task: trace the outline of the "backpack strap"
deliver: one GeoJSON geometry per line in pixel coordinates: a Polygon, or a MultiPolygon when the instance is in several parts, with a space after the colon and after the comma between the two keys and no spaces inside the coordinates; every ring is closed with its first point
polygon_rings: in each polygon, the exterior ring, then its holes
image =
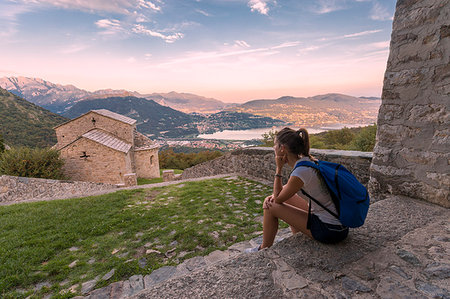
{"type": "MultiPolygon", "coordinates": [[[[301,192],[310,199],[308,214],[308,216],[307,229],[310,225],[311,205],[311,200],[313,201],[337,219],[340,220],[339,215],[338,215],[327,208],[317,200],[307,193],[305,190],[301,189],[301,192]]],[[[318,162],[314,161],[315,162],[306,161],[302,161],[298,163],[297,163],[291,173],[292,175],[293,170],[297,169],[296,168],[301,166],[310,167],[318,170],[320,176],[321,174],[319,169],[318,162]]],[[[336,168],[336,177],[337,175],[337,169],[338,169],[340,165],[336,168]]],[[[331,191],[329,191],[331,199],[332,197],[331,191]]]]}
{"type": "Polygon", "coordinates": [[[302,188],[301,190],[302,194],[303,194],[309,198],[310,200],[308,215],[309,218],[311,213],[311,200],[313,201],[329,213],[339,220],[339,216],[335,213],[331,211],[331,210],[327,208],[321,203],[310,195],[305,191],[302,188]]]}

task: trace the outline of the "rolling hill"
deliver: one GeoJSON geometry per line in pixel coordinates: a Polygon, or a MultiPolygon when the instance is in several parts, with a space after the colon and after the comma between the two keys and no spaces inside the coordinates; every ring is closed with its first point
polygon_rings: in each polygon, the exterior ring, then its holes
{"type": "Polygon", "coordinates": [[[53,127],[66,121],[69,119],[53,113],[23,99],[1,88],[0,89],[0,133],[3,137],[6,144],[13,146],[46,147],[56,144],[56,136],[53,127]]]}
{"type": "Polygon", "coordinates": [[[93,109],[106,109],[129,117],[137,120],[137,129],[142,133],[150,137],[160,137],[173,138],[194,137],[200,133],[211,133],[226,129],[233,129],[237,130],[255,128],[260,128],[284,125],[283,121],[276,120],[269,117],[257,116],[246,113],[234,112],[221,112],[209,115],[197,114],[187,114],[159,104],[151,100],[129,96],[127,97],[113,97],[81,101],[76,103],[69,109],[63,115],[69,118],[74,118],[93,109]]]}
{"type": "Polygon", "coordinates": [[[310,128],[339,123],[346,124],[370,124],[376,122],[381,99],[377,98],[361,98],[338,94],[326,94],[307,98],[286,96],[275,99],[269,99],[253,100],[237,106],[226,109],[231,111],[247,113],[274,118],[293,123],[297,127],[304,126],[310,128]]]}

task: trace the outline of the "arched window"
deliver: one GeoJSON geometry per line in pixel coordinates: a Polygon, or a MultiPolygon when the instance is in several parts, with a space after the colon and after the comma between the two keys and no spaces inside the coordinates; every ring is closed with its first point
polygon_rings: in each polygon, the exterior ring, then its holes
{"type": "Polygon", "coordinates": [[[150,158],[150,165],[153,165],[154,156],[152,155],[150,158]]]}

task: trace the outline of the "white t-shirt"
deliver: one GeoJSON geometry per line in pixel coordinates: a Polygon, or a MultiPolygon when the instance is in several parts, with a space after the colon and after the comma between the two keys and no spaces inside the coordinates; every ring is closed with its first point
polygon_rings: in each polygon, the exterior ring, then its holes
{"type": "MultiPolygon", "coordinates": [[[[304,185],[302,189],[311,196],[322,204],[328,209],[333,212],[337,214],[336,208],[332,200],[324,181],[320,179],[318,171],[313,168],[305,166],[300,166],[295,169],[291,174],[291,176],[295,176],[300,178],[303,181],[304,185]]],[[[340,221],[313,201],[311,200],[305,195],[300,190],[297,194],[311,204],[311,211],[314,215],[318,216],[321,221],[330,224],[341,225],[340,221]]],[[[296,162],[296,164],[301,161],[311,161],[310,157],[303,157],[296,162]]]]}

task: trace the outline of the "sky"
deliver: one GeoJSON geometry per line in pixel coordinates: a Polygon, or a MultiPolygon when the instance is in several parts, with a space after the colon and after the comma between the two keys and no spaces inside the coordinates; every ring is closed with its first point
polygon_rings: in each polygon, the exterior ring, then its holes
{"type": "Polygon", "coordinates": [[[188,92],[228,102],[242,102],[254,99],[271,99],[283,96],[311,96],[328,93],[341,93],[356,96],[380,96],[388,54],[396,0],[124,0],[0,0],[0,77],[20,76],[41,78],[54,83],[69,84],[91,91],[108,88],[135,91],[145,94],[155,92],[188,92]]]}

